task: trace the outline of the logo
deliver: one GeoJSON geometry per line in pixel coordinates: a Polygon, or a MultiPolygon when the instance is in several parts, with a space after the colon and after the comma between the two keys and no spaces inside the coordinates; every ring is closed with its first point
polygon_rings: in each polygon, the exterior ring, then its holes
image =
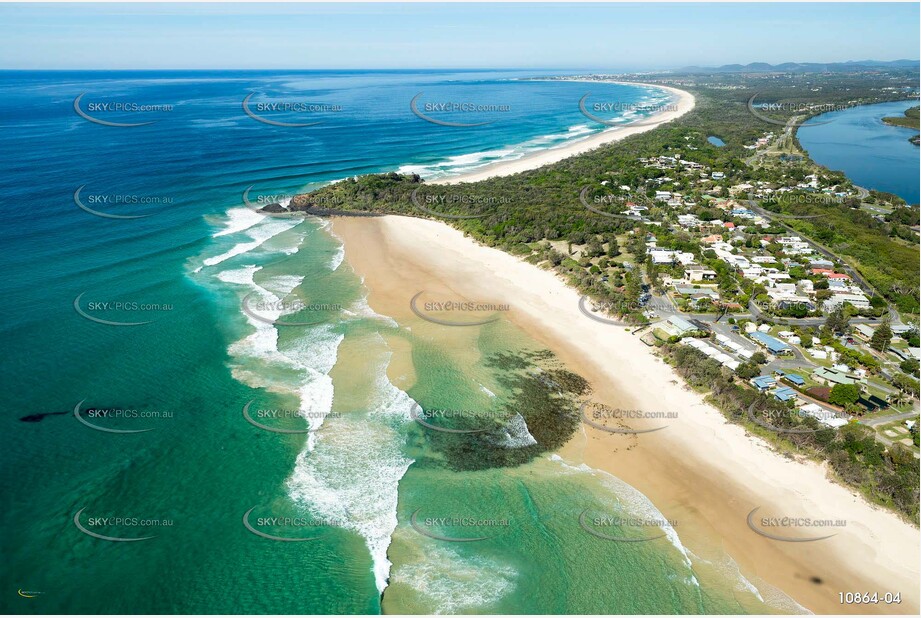
{"type": "Polygon", "coordinates": [[[611,218],[624,219],[635,221],[642,221],[641,217],[634,215],[613,214],[602,211],[595,208],[587,201],[587,194],[590,189],[590,186],[585,186],[580,193],[579,198],[583,206],[588,210],[596,214],[611,218]]]}
{"type": "MultiPolygon", "coordinates": [[[[428,525],[435,526],[441,525],[445,526],[466,527],[495,526],[508,526],[508,520],[487,520],[465,517],[442,517],[440,518],[427,518],[423,521],[428,525]]],[[[434,539],[449,542],[474,542],[487,540],[495,537],[493,536],[463,537],[453,537],[441,535],[431,532],[418,522],[418,515],[422,508],[420,508],[411,514],[410,524],[413,529],[424,536],[434,539]]]]}
{"type": "MultiPolygon", "coordinates": [[[[813,105],[809,105],[789,103],[773,103],[758,105],[762,110],[771,111],[793,112],[794,116],[798,113],[802,113],[809,114],[815,112],[823,112],[834,111],[847,108],[847,106],[838,106],[831,104],[813,105]]],[[[756,98],[761,92],[757,92],[747,101],[747,106],[750,113],[761,121],[780,126],[794,128],[817,126],[830,123],[832,120],[810,122],[807,124],[805,122],[792,122],[792,118],[787,121],[774,120],[757,111],[754,102],[756,98]]]]}
{"type": "MultiPolygon", "coordinates": [[[[643,418],[658,417],[662,415],[647,413],[637,410],[624,410],[611,408],[603,404],[591,414],[596,418],[601,419],[606,418],[620,420],[627,418],[643,418]]],[[[590,404],[585,402],[580,408],[580,415],[582,422],[594,428],[611,433],[624,434],[637,434],[650,433],[664,429],[668,426],[666,425],[649,429],[638,430],[609,427],[601,423],[591,420],[586,414],[586,407],[590,404]]],[[[670,413],[667,417],[672,417],[675,413],[670,413]]]]}
{"type": "MultiPolygon", "coordinates": [[[[250,408],[255,400],[251,400],[246,403],[242,410],[245,420],[254,426],[267,431],[284,434],[303,434],[311,432],[315,430],[309,428],[305,429],[284,429],[271,427],[262,424],[253,419],[250,413],[250,408]]],[[[277,414],[268,414],[268,416],[280,416],[277,414]]]]}
{"type": "MultiPolygon", "coordinates": [[[[464,311],[477,311],[508,310],[508,305],[501,305],[487,304],[472,302],[455,302],[449,301],[443,302],[424,303],[425,310],[444,311],[449,311],[453,310],[464,311]]],[[[432,317],[425,314],[417,307],[417,299],[426,292],[422,291],[411,298],[410,307],[414,314],[426,321],[440,325],[462,327],[483,325],[498,321],[501,318],[497,317],[476,321],[466,322],[455,322],[432,317]]]]}
{"type": "MultiPolygon", "coordinates": [[[[417,101],[424,93],[420,92],[410,101],[410,109],[413,114],[425,121],[440,126],[465,128],[485,126],[492,123],[494,121],[487,121],[476,123],[462,123],[439,120],[422,113],[418,108],[417,101]]],[[[476,111],[503,111],[491,108],[495,106],[480,106],[475,104],[465,103],[446,103],[444,104],[436,104],[426,105],[426,111],[459,111],[463,112],[476,111]]]]}
{"type": "MultiPolygon", "coordinates": [[[[588,511],[586,510],[580,514],[578,521],[581,528],[588,533],[594,536],[608,541],[634,543],[651,541],[667,536],[664,532],[660,534],[653,536],[634,538],[620,536],[616,536],[605,534],[589,526],[587,516],[588,511]]],[[[593,523],[598,526],[609,525],[615,525],[620,526],[631,525],[632,521],[616,518],[594,518],[593,523]]],[[[649,525],[649,522],[640,522],[640,525],[649,525]]]]}
{"type": "MultiPolygon", "coordinates": [[[[91,423],[81,415],[81,406],[87,400],[83,399],[75,407],[73,412],[74,416],[78,421],[87,426],[98,431],[110,433],[123,434],[128,434],[143,433],[154,430],[153,428],[132,430],[124,430],[101,427],[91,423]]],[[[109,414],[109,410],[88,410],[88,413],[101,417],[106,416],[123,416],[118,414],[109,414]]]]}
{"type": "Polygon", "coordinates": [[[35,598],[41,595],[45,592],[35,591],[31,591],[19,589],[17,591],[18,595],[24,598],[35,598]]]}
{"type": "MultiPolygon", "coordinates": [[[[776,527],[813,527],[842,526],[846,523],[839,520],[813,520],[809,518],[798,517],[798,518],[783,517],[781,518],[760,518],[761,526],[776,527]]],[[[757,526],[754,520],[754,515],[762,507],[756,507],[747,515],[747,523],[749,528],[756,533],[769,539],[782,542],[810,542],[824,540],[836,536],[837,533],[816,537],[788,537],[770,533],[757,526]]]]}
{"type": "Polygon", "coordinates": [[[414,403],[410,411],[410,415],[413,420],[424,427],[441,432],[457,434],[470,434],[486,432],[491,430],[491,428],[474,429],[455,429],[437,426],[426,421],[421,417],[432,418],[437,416],[448,417],[464,417],[468,416],[477,417],[475,413],[469,411],[455,410],[434,410],[424,411],[418,403],[414,403]]]}
{"type": "Polygon", "coordinates": [[[258,292],[254,291],[247,294],[241,301],[242,311],[248,316],[258,321],[276,326],[310,326],[322,323],[322,319],[314,321],[283,321],[262,316],[254,312],[253,308],[266,311],[293,313],[304,311],[341,311],[341,306],[337,304],[306,304],[301,300],[289,301],[280,300],[274,301],[263,301],[251,302],[251,297],[258,292]]]}
{"type": "MultiPolygon", "coordinates": [[[[645,120],[631,121],[627,119],[615,120],[609,120],[599,117],[588,110],[586,106],[586,101],[591,94],[587,92],[579,101],[579,110],[586,117],[593,121],[609,127],[632,126],[630,127],[645,126],[652,124],[656,124],[660,121],[650,118],[645,120]]],[[[627,103],[597,103],[592,106],[593,111],[653,111],[657,112],[666,111],[677,111],[677,107],[673,105],[660,106],[656,105],[650,106],[646,106],[627,103]]]]}
{"type": "MultiPolygon", "coordinates": [[[[484,217],[486,214],[476,215],[454,215],[439,213],[424,206],[418,196],[419,187],[412,192],[411,197],[412,204],[421,211],[434,216],[447,219],[454,219],[458,220],[467,219],[475,219],[484,217]]],[[[449,200],[443,196],[426,196],[427,200],[439,203],[444,203],[448,201],[458,201],[456,200],[449,200]]]]}
{"type": "MultiPolygon", "coordinates": [[[[89,103],[89,110],[97,112],[139,112],[162,111],[172,111],[172,105],[140,105],[136,103],[89,103]]],[[[96,124],[100,124],[107,127],[142,127],[149,124],[154,124],[157,120],[149,120],[146,122],[112,122],[108,120],[102,120],[89,115],[80,106],[80,102],[86,94],[85,92],[74,100],[74,110],[78,116],[96,124]]]]}
{"type": "MultiPolygon", "coordinates": [[[[315,126],[322,123],[322,121],[307,123],[294,123],[277,121],[264,118],[254,113],[250,107],[250,100],[256,93],[251,93],[242,100],[242,108],[245,114],[258,122],[273,126],[293,128],[315,126]]],[[[279,104],[258,104],[260,108],[264,108],[269,111],[311,111],[310,106],[303,105],[279,104]]]]}
{"type": "Polygon", "coordinates": [[[90,208],[81,201],[80,194],[86,185],[84,184],[77,188],[73,195],[74,202],[79,208],[88,213],[99,217],[111,219],[136,219],[145,218],[151,216],[150,214],[146,215],[119,215],[104,213],[90,208]]]}
{"type": "MultiPolygon", "coordinates": [[[[766,429],[779,433],[799,434],[798,435],[815,433],[822,430],[822,428],[813,429],[805,428],[783,428],[777,427],[755,416],[754,412],[754,408],[757,402],[753,402],[747,411],[747,416],[750,421],[766,429]]],[[[784,412],[783,416],[790,416],[790,412],[784,412]]],[[[775,412],[772,414],[776,416],[779,414],[775,412]]]]}
{"type": "Polygon", "coordinates": [[[287,218],[302,216],[305,214],[298,211],[292,211],[285,208],[279,212],[275,212],[270,210],[264,210],[268,206],[274,204],[281,206],[280,201],[289,200],[293,197],[287,194],[271,195],[260,195],[254,203],[250,198],[250,192],[256,185],[251,185],[244,190],[242,195],[242,199],[245,206],[251,210],[259,214],[272,217],[287,218]]]}
{"type": "MultiPolygon", "coordinates": [[[[127,538],[115,537],[98,534],[89,530],[80,523],[80,516],[86,508],[85,506],[75,514],[73,521],[78,530],[87,535],[99,539],[114,542],[134,542],[147,540],[156,538],[156,535],[136,538],[127,538]]],[[[97,525],[120,524],[137,525],[137,520],[126,521],[121,518],[90,518],[89,522],[95,521],[97,525]]]]}
{"type": "Polygon", "coordinates": [[[579,301],[579,310],[586,316],[598,322],[605,324],[625,327],[630,326],[627,322],[623,321],[600,317],[591,312],[586,305],[589,298],[587,295],[583,295],[579,301]]]}
{"type": "MultiPolygon", "coordinates": [[[[290,538],[271,535],[256,529],[249,521],[249,516],[256,507],[254,506],[245,513],[242,520],[245,528],[250,532],[256,535],[270,540],[286,542],[301,542],[317,540],[321,538],[320,536],[314,537],[290,538]]],[[[258,518],[258,522],[267,525],[306,525],[306,521],[299,518],[258,518]]]]}
{"type": "MultiPolygon", "coordinates": [[[[141,303],[134,301],[93,301],[88,304],[88,309],[94,311],[121,311],[126,312],[149,311],[171,311],[173,308],[171,304],[147,303],[141,303]]],[[[97,323],[115,326],[137,326],[149,324],[154,321],[126,322],[107,320],[90,315],[81,306],[80,300],[87,292],[83,292],[76,297],[73,302],[74,309],[80,316],[97,323]]]]}

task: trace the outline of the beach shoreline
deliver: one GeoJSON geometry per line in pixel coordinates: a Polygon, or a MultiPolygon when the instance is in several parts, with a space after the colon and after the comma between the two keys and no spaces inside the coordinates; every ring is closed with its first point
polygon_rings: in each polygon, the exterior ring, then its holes
{"type": "Polygon", "coordinates": [[[427,181],[431,184],[446,185],[479,181],[494,177],[508,176],[555,163],[617,141],[629,136],[645,132],[677,118],[692,110],[695,104],[695,97],[688,92],[668,86],[636,82],[626,82],[614,80],[575,80],[547,80],[551,81],[574,81],[579,82],[616,84],[649,87],[667,91],[677,98],[674,110],[664,110],[644,119],[642,124],[611,127],[589,136],[572,141],[558,147],[539,150],[512,161],[498,161],[458,175],[427,181]]]}
{"type": "Polygon", "coordinates": [[[594,400],[620,407],[654,412],[675,411],[666,428],[649,434],[613,434],[585,425],[559,453],[566,460],[610,473],[644,493],[667,518],[681,523],[675,530],[696,560],[713,561],[726,554],[759,590],[778,589],[811,612],[826,614],[871,613],[916,613],[919,606],[919,531],[890,511],[870,505],[856,493],[828,479],[824,465],[787,458],[727,419],[684,383],[652,350],[625,329],[590,320],[578,311],[579,294],[554,274],[506,253],[479,244],[442,222],[391,215],[372,218],[332,218],[332,231],[345,245],[345,259],[366,284],[369,306],[405,325],[419,319],[410,309],[410,299],[420,290],[441,289],[468,299],[506,303],[512,308],[503,315],[591,382],[594,400]],[[752,532],[746,519],[756,507],[769,515],[845,521],[832,538],[806,543],[778,542],[752,532]],[[849,605],[840,603],[838,592],[901,593],[901,605],[849,605]]]}

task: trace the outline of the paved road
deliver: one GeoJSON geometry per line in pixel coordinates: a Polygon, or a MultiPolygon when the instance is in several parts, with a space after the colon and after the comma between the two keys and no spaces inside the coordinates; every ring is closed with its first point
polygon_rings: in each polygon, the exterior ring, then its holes
{"type": "Polygon", "coordinates": [[[869,419],[863,419],[859,421],[859,423],[870,427],[875,427],[884,424],[900,420],[906,420],[917,417],[919,414],[918,410],[910,412],[895,414],[869,419]]]}
{"type": "MultiPolygon", "coordinates": [[[[820,326],[824,325],[827,319],[826,317],[800,318],[780,317],[772,316],[764,312],[751,300],[749,306],[750,313],[756,318],[784,325],[793,326],[820,326]]],[[[872,324],[880,322],[882,318],[858,317],[854,316],[849,319],[849,324],[872,324]]],[[[898,316],[894,316],[891,323],[895,324],[898,316]]]]}
{"type": "MultiPolygon", "coordinates": [[[[826,257],[842,263],[841,269],[852,278],[851,279],[867,293],[872,295],[876,295],[874,288],[858,273],[844,262],[842,259],[829,249],[825,248],[809,238],[803,239],[817,252],[826,257]]],[[[753,200],[747,200],[751,210],[764,217],[778,224],[793,234],[800,237],[801,233],[785,223],[778,217],[777,213],[773,213],[764,209],[753,200]]]]}

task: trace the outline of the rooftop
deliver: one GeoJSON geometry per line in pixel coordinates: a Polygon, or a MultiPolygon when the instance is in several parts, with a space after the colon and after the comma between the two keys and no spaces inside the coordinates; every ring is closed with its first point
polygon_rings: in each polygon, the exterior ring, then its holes
{"type": "Polygon", "coordinates": [[[790,350],[790,346],[782,341],[764,333],[757,331],[750,333],[751,338],[763,345],[773,352],[790,350]]]}

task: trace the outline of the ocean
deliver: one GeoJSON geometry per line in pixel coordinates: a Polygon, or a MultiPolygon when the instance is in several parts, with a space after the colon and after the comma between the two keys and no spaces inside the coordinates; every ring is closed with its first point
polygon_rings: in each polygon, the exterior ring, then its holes
{"type": "MultiPolygon", "coordinates": [[[[471,329],[462,346],[419,335],[369,308],[363,283],[344,260],[343,248],[321,219],[265,217],[256,208],[355,174],[396,171],[435,179],[563,143],[605,128],[579,111],[582,96],[623,104],[607,118],[621,122],[639,119],[668,96],[647,87],[524,80],[538,73],[455,71],[174,72],[0,72],[5,190],[3,342],[2,491],[3,612],[23,613],[757,613],[789,610],[725,565],[705,564],[688,553],[674,527],[662,522],[649,542],[613,542],[587,532],[579,517],[640,517],[660,523],[662,515],[642,494],[614,477],[548,452],[510,465],[477,466],[444,435],[435,441],[414,415],[413,409],[493,410],[515,408],[521,379],[509,357],[539,358],[539,346],[505,320],[471,329]]],[[[502,439],[488,446],[498,461],[536,443],[522,415],[508,419],[502,439]]],[[[631,537],[636,531],[621,525],[606,529],[631,537]]]]}

